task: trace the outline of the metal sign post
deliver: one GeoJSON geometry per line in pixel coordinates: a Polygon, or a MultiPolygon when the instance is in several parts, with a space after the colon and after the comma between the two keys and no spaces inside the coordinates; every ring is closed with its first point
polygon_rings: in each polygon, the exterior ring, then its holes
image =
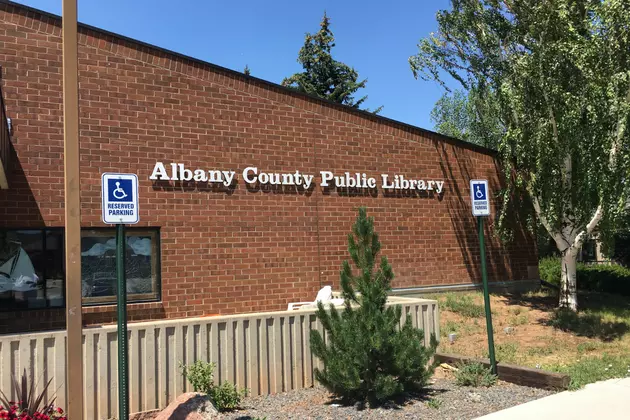
{"type": "Polygon", "coordinates": [[[484,302],[489,352],[492,373],[496,375],[497,371],[494,343],[492,319],[489,294],[486,263],[484,229],[484,217],[490,216],[490,202],[488,196],[488,184],[487,180],[470,180],[471,199],[473,214],[477,219],[480,249],[481,270],[484,294],[484,302]]]}
{"type": "Polygon", "coordinates": [[[119,408],[118,419],[123,420],[129,420],[128,370],[128,352],[126,278],[125,262],[126,248],[125,223],[132,224],[139,222],[138,203],[138,183],[137,176],[133,174],[121,174],[103,173],[102,178],[102,218],[104,223],[116,225],[116,261],[117,295],[118,350],[118,386],[119,408]]]}
{"type": "Polygon", "coordinates": [[[116,224],[116,266],[117,288],[117,316],[118,348],[119,415],[120,420],[128,420],[129,416],[129,410],[128,406],[129,402],[128,389],[128,348],[127,325],[127,309],[125,269],[125,229],[124,224],[116,224]]]}

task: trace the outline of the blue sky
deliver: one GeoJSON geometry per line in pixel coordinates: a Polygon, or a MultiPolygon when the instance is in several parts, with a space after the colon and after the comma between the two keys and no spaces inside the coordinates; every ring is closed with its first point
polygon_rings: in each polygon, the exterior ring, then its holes
{"type": "MultiPolygon", "coordinates": [[[[251,0],[230,1],[202,0],[78,0],[79,21],[241,72],[247,63],[253,75],[279,84],[284,77],[302,70],[296,60],[306,32],[317,32],[324,10],[329,15],[336,42],[333,54],[336,59],[354,67],[362,78],[368,78],[367,88],[362,92],[369,96],[365,106],[373,109],[384,104],[381,115],[431,130],[430,111],[444,91],[435,83],[414,79],[407,61],[408,57],[416,53],[418,41],[436,29],[435,13],[449,6],[449,0],[394,0],[389,2],[368,0],[316,1],[307,2],[292,0],[271,1],[251,0]]],[[[62,0],[18,0],[24,4],[60,15],[62,0]]]]}

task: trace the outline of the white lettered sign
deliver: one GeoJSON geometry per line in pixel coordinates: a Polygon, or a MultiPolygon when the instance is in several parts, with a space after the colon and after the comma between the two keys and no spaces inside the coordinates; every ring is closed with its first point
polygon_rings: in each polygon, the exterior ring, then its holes
{"type": "Polygon", "coordinates": [[[138,191],[138,177],[134,174],[102,173],[102,219],[104,223],[111,224],[135,224],[139,222],[138,191]]]}
{"type": "MultiPolygon", "coordinates": [[[[407,190],[440,194],[444,192],[445,181],[437,179],[425,179],[414,177],[409,177],[402,174],[380,174],[380,177],[371,177],[362,172],[336,174],[331,171],[321,170],[319,174],[319,183],[322,188],[342,188],[375,189],[380,182],[381,188],[385,191],[407,190]]],[[[239,176],[235,170],[188,168],[182,163],[175,162],[168,164],[157,161],[149,178],[153,181],[165,181],[214,183],[227,187],[232,185],[239,176]]],[[[304,190],[308,190],[315,185],[316,175],[304,173],[299,170],[288,172],[269,172],[261,170],[256,166],[245,167],[240,176],[244,182],[251,185],[290,186],[304,190]]]]}
{"type": "Polygon", "coordinates": [[[474,216],[490,216],[490,206],[488,184],[487,180],[471,180],[470,183],[471,194],[472,210],[474,216]]]}

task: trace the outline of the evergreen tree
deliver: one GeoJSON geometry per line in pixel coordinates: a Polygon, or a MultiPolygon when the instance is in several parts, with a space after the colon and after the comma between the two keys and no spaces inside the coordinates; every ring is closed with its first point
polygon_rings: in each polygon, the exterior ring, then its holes
{"type": "Polygon", "coordinates": [[[246,65],[243,72],[245,75],[250,76],[251,74],[251,72],[249,67],[246,63],[246,65]]]}
{"type": "MultiPolygon", "coordinates": [[[[304,46],[299,50],[298,62],[303,66],[304,71],[293,75],[283,80],[281,85],[293,88],[299,91],[342,104],[357,108],[366,100],[366,95],[355,101],[354,96],[358,90],[365,87],[367,79],[358,82],[358,74],[356,70],[339,61],[334,60],[331,54],[331,49],[335,46],[333,32],[329,29],[330,21],[325,12],[320,25],[321,29],[315,34],[306,33],[304,46]]],[[[379,113],[383,106],[372,112],[379,113]]]]}
{"type": "Polygon", "coordinates": [[[372,406],[380,404],[406,391],[418,390],[425,386],[433,371],[429,361],[435,350],[436,343],[433,337],[431,349],[423,347],[423,332],[413,327],[408,315],[403,326],[399,328],[402,312],[400,305],[386,307],[387,298],[394,275],[386,257],[381,257],[380,265],[376,271],[374,266],[381,246],[378,235],[374,230],[373,219],[367,217],[365,208],[360,208],[358,217],[353,227],[353,233],[348,236],[348,249],[359,274],[355,276],[349,262],[344,260],[341,273],[341,285],[346,306],[341,312],[331,305],[328,312],[319,301],[317,315],[327,335],[325,344],[321,334],[316,330],[311,331],[311,347],[313,354],[324,362],[324,370],[315,369],[316,379],[335,395],[349,401],[362,403],[367,402],[372,406]]]}

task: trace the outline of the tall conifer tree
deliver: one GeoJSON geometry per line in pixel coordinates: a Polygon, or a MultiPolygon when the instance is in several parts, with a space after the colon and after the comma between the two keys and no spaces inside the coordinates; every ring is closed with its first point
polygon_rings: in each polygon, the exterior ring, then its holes
{"type": "MultiPolygon", "coordinates": [[[[299,91],[342,104],[357,108],[366,100],[367,96],[362,97],[356,101],[354,96],[358,90],[365,87],[367,79],[359,81],[357,70],[341,62],[334,60],[331,54],[335,39],[330,27],[330,19],[325,12],[320,25],[320,30],[314,34],[307,33],[304,45],[299,51],[298,62],[303,66],[304,71],[293,75],[283,80],[281,85],[293,88],[299,91]]],[[[374,113],[378,113],[383,107],[379,107],[374,113]]]]}

